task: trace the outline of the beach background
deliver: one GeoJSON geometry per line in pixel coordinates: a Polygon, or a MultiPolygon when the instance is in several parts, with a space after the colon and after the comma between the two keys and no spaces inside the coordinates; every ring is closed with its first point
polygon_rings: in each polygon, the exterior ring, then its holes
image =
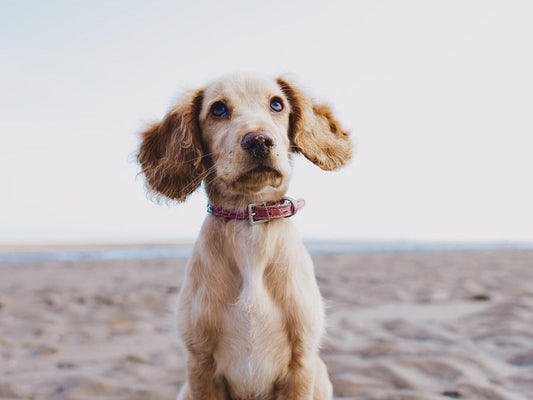
{"type": "MultiPolygon", "coordinates": [[[[362,250],[355,252],[313,252],[318,283],[327,305],[327,333],[323,341],[322,356],[327,364],[337,399],[442,400],[448,398],[478,400],[523,400],[533,398],[533,249],[435,250],[401,251],[393,247],[362,250]]],[[[5,248],[0,268],[0,399],[108,399],[169,400],[174,398],[185,377],[185,353],[174,335],[172,307],[183,280],[186,258],[174,256],[188,247],[155,247],[150,248],[145,259],[138,259],[139,249],[124,247],[97,248],[47,250],[48,261],[22,261],[20,248],[7,259],[5,248]]]]}
{"type": "Polygon", "coordinates": [[[274,76],[287,75],[317,100],[330,103],[338,119],[351,131],[356,151],[353,161],[338,172],[325,172],[295,154],[289,196],[306,198],[307,207],[292,220],[314,258],[318,283],[327,303],[328,327],[322,350],[338,399],[379,400],[421,400],[442,399],[533,400],[533,200],[533,118],[533,3],[525,0],[397,1],[390,0],[261,2],[244,0],[191,2],[162,0],[147,2],[124,0],[80,2],[56,1],[0,1],[0,359],[0,399],[110,399],[173,399],[185,375],[185,356],[174,334],[172,308],[181,285],[186,261],[205,215],[206,198],[201,188],[183,204],[152,202],[134,159],[142,128],[163,116],[181,92],[227,73],[246,71],[274,76]]]}

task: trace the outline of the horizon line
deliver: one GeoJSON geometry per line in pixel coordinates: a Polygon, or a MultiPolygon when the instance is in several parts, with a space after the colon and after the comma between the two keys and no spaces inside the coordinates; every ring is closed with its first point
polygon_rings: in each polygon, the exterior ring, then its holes
{"type": "MultiPolygon", "coordinates": [[[[83,245],[70,243],[58,245],[20,245],[11,247],[0,244],[0,264],[9,264],[95,260],[105,261],[122,260],[165,259],[173,258],[180,259],[187,259],[192,252],[193,242],[181,243],[151,243],[102,244],[90,243],[83,245]]],[[[341,240],[305,239],[304,243],[310,255],[413,252],[487,251],[512,250],[533,250],[533,242],[521,241],[449,241],[429,240],[425,241],[417,240],[341,240]]]]}

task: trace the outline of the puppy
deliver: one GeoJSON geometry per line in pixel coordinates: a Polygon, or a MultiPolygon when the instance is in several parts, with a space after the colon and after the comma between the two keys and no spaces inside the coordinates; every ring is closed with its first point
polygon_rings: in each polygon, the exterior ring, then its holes
{"type": "Polygon", "coordinates": [[[188,263],[177,306],[178,330],[188,352],[187,380],[177,397],[181,400],[216,400],[332,399],[332,388],[325,365],[319,357],[319,345],[324,329],[324,306],[315,278],[312,260],[288,218],[302,207],[304,201],[285,198],[291,171],[291,155],[300,153],[324,170],[338,169],[352,157],[352,147],[348,133],[340,126],[327,105],[317,104],[293,84],[283,78],[272,79],[240,74],[223,77],[199,89],[185,93],[163,119],[143,132],[138,158],[150,190],[169,199],[183,201],[203,182],[208,198],[208,213],[188,263]]]}

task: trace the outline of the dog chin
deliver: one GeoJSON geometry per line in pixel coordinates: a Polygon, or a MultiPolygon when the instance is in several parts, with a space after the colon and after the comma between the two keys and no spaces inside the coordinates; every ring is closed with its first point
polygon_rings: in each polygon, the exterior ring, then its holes
{"type": "Polygon", "coordinates": [[[231,190],[235,192],[243,195],[264,194],[273,191],[277,192],[285,186],[284,184],[285,180],[281,177],[272,178],[257,180],[246,180],[245,182],[239,181],[235,181],[231,186],[231,190]]]}
{"type": "Polygon", "coordinates": [[[266,167],[259,167],[244,174],[232,181],[231,190],[236,193],[247,196],[252,196],[257,195],[262,197],[271,195],[276,196],[282,196],[286,189],[287,178],[282,173],[274,169],[266,167]]]}
{"type": "Polygon", "coordinates": [[[262,188],[267,186],[278,187],[284,182],[283,175],[278,169],[266,166],[259,166],[242,173],[231,180],[232,184],[231,185],[233,190],[259,190],[262,188]]]}

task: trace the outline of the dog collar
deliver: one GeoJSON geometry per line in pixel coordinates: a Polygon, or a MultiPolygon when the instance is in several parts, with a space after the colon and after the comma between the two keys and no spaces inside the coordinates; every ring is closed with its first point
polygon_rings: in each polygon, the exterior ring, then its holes
{"type": "Polygon", "coordinates": [[[267,222],[271,220],[290,217],[297,213],[302,208],[305,206],[305,199],[299,199],[296,200],[288,197],[283,197],[280,201],[272,205],[268,205],[265,203],[250,203],[245,210],[228,210],[214,206],[209,203],[207,205],[207,212],[215,216],[230,219],[244,220],[248,219],[251,224],[267,222]]]}

